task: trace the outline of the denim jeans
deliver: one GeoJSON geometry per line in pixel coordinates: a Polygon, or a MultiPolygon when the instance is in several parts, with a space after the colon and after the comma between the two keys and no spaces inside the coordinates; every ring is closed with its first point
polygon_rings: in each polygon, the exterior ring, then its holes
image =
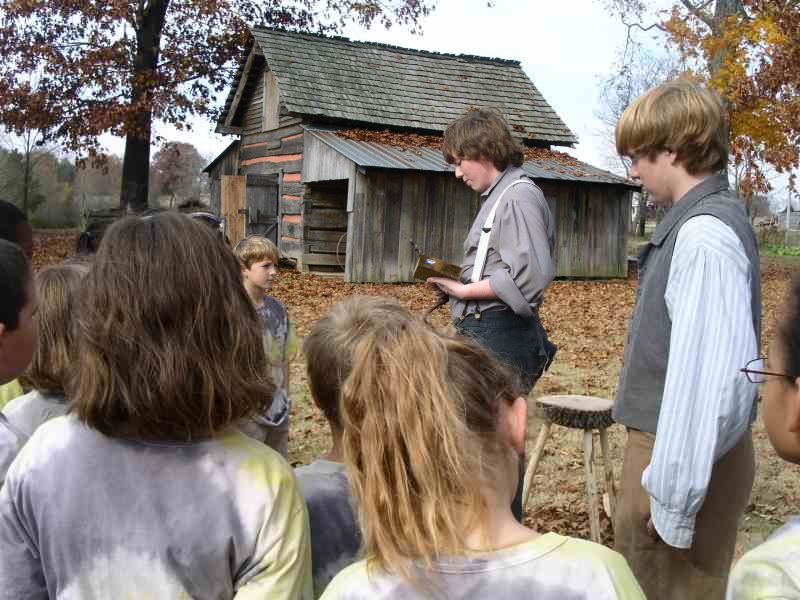
{"type": "Polygon", "coordinates": [[[471,337],[488,350],[492,352],[499,361],[512,370],[513,374],[517,377],[521,392],[528,393],[551,363],[557,349],[549,340],[537,313],[533,318],[525,319],[515,314],[510,309],[477,313],[472,313],[455,322],[455,327],[460,334],[471,337]]]}
{"type": "MultiPolygon", "coordinates": [[[[485,348],[492,352],[499,361],[511,369],[518,380],[520,391],[526,394],[530,392],[540,377],[550,365],[557,350],[556,346],[549,340],[537,313],[530,319],[525,319],[508,310],[500,310],[474,314],[470,314],[455,322],[455,327],[460,334],[471,337],[485,348]]],[[[525,458],[523,454],[520,458],[518,487],[512,505],[512,512],[519,522],[523,521],[522,490],[525,467],[525,458]]]]}

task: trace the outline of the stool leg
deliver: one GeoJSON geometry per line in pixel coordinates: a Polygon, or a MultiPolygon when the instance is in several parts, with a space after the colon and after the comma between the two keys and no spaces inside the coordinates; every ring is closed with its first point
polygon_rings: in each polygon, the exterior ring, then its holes
{"type": "Polygon", "coordinates": [[[539,431],[534,449],[524,475],[523,492],[522,498],[523,502],[522,506],[523,514],[528,502],[528,498],[531,490],[531,483],[547,439],[552,425],[550,421],[544,421],[539,431]]]}
{"type": "Polygon", "coordinates": [[[609,451],[607,431],[605,427],[600,430],[600,439],[603,458],[606,493],[608,494],[610,514],[608,515],[613,525],[616,502],[616,494],[613,470],[611,458],[609,451]]]}
{"type": "Polygon", "coordinates": [[[591,540],[600,544],[599,509],[597,495],[597,487],[594,473],[593,458],[593,430],[584,430],[583,447],[588,503],[587,508],[589,513],[591,540]]]}

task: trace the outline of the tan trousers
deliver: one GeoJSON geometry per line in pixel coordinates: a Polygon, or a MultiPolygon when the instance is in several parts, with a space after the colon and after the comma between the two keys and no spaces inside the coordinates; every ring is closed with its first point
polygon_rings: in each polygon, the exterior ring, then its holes
{"type": "Polygon", "coordinates": [[[646,524],[650,511],[650,498],[641,485],[642,474],[651,459],[655,438],[653,434],[629,429],[625,452],[620,492],[615,515],[615,549],[625,557],[649,600],[715,600],[724,598],[728,575],[734,554],[739,519],[747,506],[754,479],[754,454],[751,434],[749,429],[740,442],[714,465],[707,496],[697,516],[692,546],[688,549],[676,549],[659,540],[653,540],[647,533],[646,524]]]}

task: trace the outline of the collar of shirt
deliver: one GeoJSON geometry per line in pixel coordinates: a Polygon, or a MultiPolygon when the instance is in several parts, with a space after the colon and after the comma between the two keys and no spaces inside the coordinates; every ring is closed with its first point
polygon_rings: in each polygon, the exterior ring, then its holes
{"type": "Polygon", "coordinates": [[[702,200],[710,195],[722,192],[729,189],[727,174],[709,176],[686,193],[679,202],[673,205],[656,228],[651,237],[650,244],[658,246],[662,244],[670,232],[691,209],[702,200]]]}
{"type": "Polygon", "coordinates": [[[505,170],[502,171],[492,183],[486,191],[481,194],[481,198],[485,200],[491,194],[498,184],[506,175],[512,168],[512,166],[508,166],[505,170]]]}

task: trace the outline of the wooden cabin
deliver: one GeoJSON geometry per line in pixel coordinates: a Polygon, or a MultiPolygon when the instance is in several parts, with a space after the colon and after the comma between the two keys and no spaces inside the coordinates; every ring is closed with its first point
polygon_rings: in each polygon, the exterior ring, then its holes
{"type": "Polygon", "coordinates": [[[216,132],[238,136],[205,170],[212,180],[211,206],[225,219],[232,242],[252,232],[270,236],[301,270],[342,277],[351,282],[410,281],[419,252],[459,264],[463,255],[462,243],[480,207],[479,195],[457,180],[435,144],[448,123],[473,106],[499,107],[532,154],[522,167],[544,191],[557,223],[555,260],[558,276],[589,277],[623,277],[627,274],[626,235],[630,218],[631,193],[638,188],[629,181],[552,150],[557,146],[572,146],[577,140],[515,61],[426,52],[376,44],[257,27],[253,28],[216,132]]]}

